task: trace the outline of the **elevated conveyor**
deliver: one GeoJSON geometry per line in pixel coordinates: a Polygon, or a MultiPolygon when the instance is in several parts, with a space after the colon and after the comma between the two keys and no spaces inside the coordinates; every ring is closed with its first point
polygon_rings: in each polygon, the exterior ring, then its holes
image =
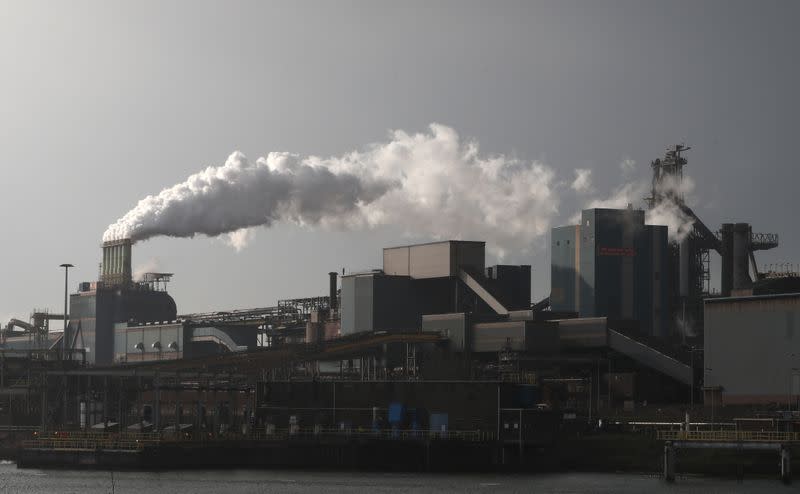
{"type": "Polygon", "coordinates": [[[459,271],[459,277],[465,284],[465,285],[477,295],[490,307],[499,315],[507,316],[509,313],[508,309],[495,297],[487,287],[483,277],[465,268],[461,268],[459,271]]]}
{"type": "Polygon", "coordinates": [[[608,347],[613,350],[622,354],[634,360],[647,367],[669,376],[687,385],[692,385],[692,370],[690,366],[647,345],[614,330],[609,328],[608,331],[608,347]]]}
{"type": "Polygon", "coordinates": [[[622,354],[646,367],[673,378],[687,385],[692,385],[692,370],[690,366],[678,359],[667,354],[668,350],[662,350],[654,347],[655,345],[638,340],[635,336],[623,334],[622,329],[616,330],[611,328],[608,324],[615,324],[604,317],[596,318],[559,319],[559,336],[562,348],[568,351],[580,351],[607,348],[622,354]]]}

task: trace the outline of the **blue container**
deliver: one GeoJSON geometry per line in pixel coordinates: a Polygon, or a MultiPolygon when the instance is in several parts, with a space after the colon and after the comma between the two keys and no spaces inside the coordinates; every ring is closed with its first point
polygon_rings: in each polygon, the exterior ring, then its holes
{"type": "Polygon", "coordinates": [[[447,413],[430,413],[430,428],[432,432],[447,432],[449,423],[449,417],[447,413]]]}
{"type": "Polygon", "coordinates": [[[388,421],[390,425],[397,426],[401,425],[404,421],[405,409],[404,404],[397,402],[389,404],[388,417],[388,421]]]}

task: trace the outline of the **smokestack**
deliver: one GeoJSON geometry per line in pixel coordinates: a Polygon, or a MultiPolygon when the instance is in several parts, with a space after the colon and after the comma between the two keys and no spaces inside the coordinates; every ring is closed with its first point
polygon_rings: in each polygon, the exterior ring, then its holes
{"type": "Polygon", "coordinates": [[[104,242],[102,247],[103,253],[103,258],[101,276],[101,281],[107,286],[125,286],[131,283],[132,279],[131,256],[131,245],[132,243],[130,239],[123,239],[104,242]]]}
{"type": "Polygon", "coordinates": [[[337,284],[337,280],[338,272],[329,272],[329,292],[330,308],[331,312],[332,312],[338,309],[337,284]]]}

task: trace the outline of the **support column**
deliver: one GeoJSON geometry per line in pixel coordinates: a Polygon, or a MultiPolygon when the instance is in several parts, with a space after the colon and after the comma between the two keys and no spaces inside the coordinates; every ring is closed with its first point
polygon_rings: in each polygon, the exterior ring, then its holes
{"type": "Polygon", "coordinates": [[[181,415],[180,392],[180,386],[181,388],[179,373],[176,372],[175,379],[175,389],[174,393],[175,405],[175,412],[174,410],[176,433],[180,431],[181,415]]]}
{"type": "Polygon", "coordinates": [[[663,466],[664,470],[663,474],[665,482],[673,483],[675,480],[675,448],[671,442],[666,442],[664,448],[664,464],[663,466]]]}
{"type": "Polygon", "coordinates": [[[792,480],[791,469],[791,452],[789,448],[785,445],[781,447],[780,454],[781,478],[782,482],[786,484],[790,484],[792,480]]]}
{"type": "Polygon", "coordinates": [[[109,389],[109,380],[108,376],[105,376],[103,384],[103,415],[104,431],[108,430],[110,415],[109,389]]]}
{"type": "Polygon", "coordinates": [[[155,432],[160,432],[161,428],[160,413],[160,386],[158,374],[156,374],[153,380],[154,399],[153,414],[153,428],[155,432]]]}

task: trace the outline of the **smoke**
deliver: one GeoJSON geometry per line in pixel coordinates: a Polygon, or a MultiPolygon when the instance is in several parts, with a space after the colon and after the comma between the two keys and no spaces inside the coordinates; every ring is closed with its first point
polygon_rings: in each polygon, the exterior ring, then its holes
{"type": "MultiPolygon", "coordinates": [[[[669,178],[663,180],[656,189],[656,193],[661,199],[652,209],[648,209],[645,214],[645,224],[667,226],[670,240],[680,242],[693,230],[694,219],[685,213],[680,206],[683,200],[693,192],[695,184],[691,177],[684,176],[682,181],[669,178]]],[[[616,188],[608,197],[601,199],[593,199],[585,204],[584,209],[601,208],[619,209],[641,205],[644,197],[650,195],[650,184],[640,181],[625,183],[616,188]]],[[[569,220],[572,224],[580,222],[580,212],[576,212],[569,220]]]]}
{"type": "Polygon", "coordinates": [[[675,326],[684,338],[692,338],[697,336],[694,322],[691,317],[687,316],[685,318],[679,314],[675,319],[675,326]]]}
{"type": "Polygon", "coordinates": [[[671,240],[679,242],[692,232],[694,219],[685,213],[679,206],[693,191],[695,187],[694,180],[685,175],[681,181],[670,177],[664,178],[657,188],[655,193],[662,198],[653,208],[647,211],[646,216],[647,223],[668,226],[669,236],[671,240]]]}
{"type": "Polygon", "coordinates": [[[628,158],[624,158],[620,163],[620,168],[622,172],[623,176],[629,176],[635,171],[636,167],[636,161],[632,159],[628,158]]]}
{"type": "Polygon", "coordinates": [[[231,154],[223,165],[206,168],[180,183],[145,198],[105,231],[104,241],[130,237],[135,243],[160,235],[182,237],[227,235],[227,243],[238,249],[246,246],[252,227],[268,227],[279,222],[338,229],[366,229],[386,225],[398,227],[408,234],[436,238],[492,239],[489,247],[501,258],[510,250],[526,252],[549,230],[559,209],[554,170],[543,163],[522,161],[503,155],[481,155],[477,142],[461,139],[454,129],[433,123],[426,132],[414,134],[397,131],[391,133],[388,141],[340,156],[325,158],[274,151],[252,163],[239,151],[231,154]]]}
{"type": "Polygon", "coordinates": [[[251,227],[252,228],[242,228],[226,234],[224,241],[225,243],[239,252],[244,249],[248,245],[255,235],[255,229],[251,227]]]}
{"type": "MultiPolygon", "coordinates": [[[[510,252],[525,254],[541,243],[559,214],[560,192],[567,187],[584,196],[594,191],[591,169],[575,169],[573,181],[558,180],[554,169],[538,161],[523,161],[501,154],[481,154],[477,141],[461,138],[453,128],[432,123],[426,132],[412,134],[399,130],[390,133],[387,140],[343,155],[324,158],[276,151],[252,162],[239,151],[233,152],[222,165],[207,167],[183,181],[139,201],[137,205],[108,227],[103,236],[104,241],[129,238],[136,243],[156,236],[193,237],[197,234],[218,237],[239,252],[253,237],[257,227],[269,227],[277,223],[290,223],[305,227],[344,230],[363,230],[389,225],[410,236],[438,239],[489,239],[488,250],[502,260],[510,252]]],[[[677,204],[694,189],[694,182],[687,177],[681,182],[665,182],[658,191],[663,200],[647,214],[647,223],[668,225],[670,238],[679,241],[691,231],[692,221],[677,204]]],[[[584,208],[622,208],[639,204],[649,192],[649,182],[627,182],[615,189],[607,198],[587,201],[584,208]]],[[[635,162],[626,158],[620,165],[624,175],[634,170],[635,162]]],[[[579,213],[570,219],[579,222],[579,213]]]]}
{"type": "Polygon", "coordinates": [[[575,169],[575,178],[570,186],[573,190],[579,193],[586,193],[591,191],[592,187],[592,169],[575,169]]]}
{"type": "Polygon", "coordinates": [[[160,263],[159,258],[152,258],[144,263],[137,266],[133,271],[133,276],[132,276],[135,281],[141,281],[145,273],[161,272],[160,263]]]}

